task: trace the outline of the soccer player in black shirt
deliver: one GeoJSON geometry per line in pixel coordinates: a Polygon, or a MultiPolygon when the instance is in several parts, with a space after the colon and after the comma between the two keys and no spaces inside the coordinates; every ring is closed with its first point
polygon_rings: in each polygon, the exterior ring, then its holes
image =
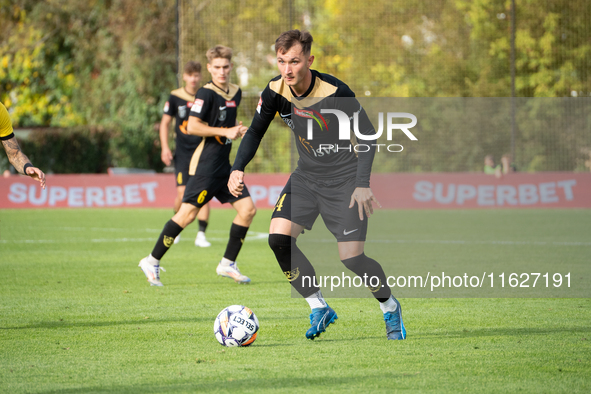
{"type": "MultiPolygon", "coordinates": [[[[201,79],[201,63],[189,60],[184,67],[183,75],[184,87],[172,91],[164,107],[164,111],[160,125],[161,157],[162,161],[169,167],[174,160],[177,193],[174,204],[174,213],[178,212],[189,176],[189,166],[191,158],[203,138],[188,134],[186,129],[189,117],[189,113],[194,101],[201,79]],[[175,152],[174,157],[169,147],[168,139],[170,122],[175,118],[175,152]]],[[[206,247],[211,246],[204,235],[208,224],[209,214],[209,204],[205,204],[198,214],[199,228],[195,241],[195,246],[206,247]]],[[[179,243],[180,235],[175,238],[174,244],[179,243]]]]}
{"type": "Polygon", "coordinates": [[[215,196],[221,203],[230,203],[236,209],[237,213],[230,230],[230,236],[224,256],[216,268],[216,274],[234,279],[238,283],[249,283],[251,279],[241,273],[236,264],[236,260],[256,211],[254,204],[246,188],[240,196],[231,195],[227,185],[231,168],[229,157],[233,140],[244,135],[247,128],[236,122],[237,110],[241,100],[241,91],[239,87],[229,82],[232,52],[229,47],[217,46],[207,51],[208,62],[207,67],[212,77],[211,81],[198,90],[195,100],[191,108],[187,129],[188,133],[201,136],[202,140],[192,156],[189,167],[189,178],[179,211],[166,224],[151,254],[140,261],[139,265],[151,285],[162,286],[159,276],[160,267],[159,262],[180,232],[195,219],[200,209],[215,196]]]}
{"type": "MultiPolygon", "coordinates": [[[[360,277],[379,277],[378,286],[366,285],[380,303],[386,324],[387,338],[395,340],[405,339],[406,333],[402,320],[400,303],[392,296],[381,264],[363,254],[368,218],[373,212],[372,202],[377,202],[369,186],[374,149],[356,154],[351,141],[339,139],[334,127],[327,127],[316,135],[321,137],[310,140],[305,127],[296,126],[316,114],[315,110],[327,103],[336,105],[345,102],[343,109],[351,118],[357,112],[361,133],[367,135],[376,133],[348,86],[336,78],[310,69],[315,57],[310,55],[313,38],[309,33],[292,30],[280,35],[275,44],[278,67],[281,75],[271,80],[262,93],[252,122],[240,145],[228,184],[230,191],[238,197],[243,190],[244,168],[254,156],[262,138],[277,112],[294,133],[299,154],[298,165],[282,192],[273,212],[270,228],[269,243],[282,270],[293,287],[306,299],[312,310],[310,317],[311,326],[306,333],[306,338],[313,339],[325,331],[327,326],[338,318],[335,312],[325,301],[319,288],[312,283],[303,281],[302,277],[315,278],[315,269],[296,244],[297,237],[305,229],[310,229],[319,214],[337,240],[339,255],[344,265],[360,277]],[[337,147],[339,149],[325,149],[320,145],[337,147]]],[[[339,124],[334,117],[329,124],[339,124]]]]}

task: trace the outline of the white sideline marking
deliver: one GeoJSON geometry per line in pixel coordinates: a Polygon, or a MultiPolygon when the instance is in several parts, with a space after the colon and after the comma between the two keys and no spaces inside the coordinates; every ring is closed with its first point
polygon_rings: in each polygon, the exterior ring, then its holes
{"type": "MultiPolygon", "coordinates": [[[[89,242],[96,243],[130,242],[154,242],[158,239],[155,236],[150,238],[109,238],[87,239],[52,240],[0,240],[0,244],[41,244],[48,243],[46,244],[73,243],[85,243],[89,242]]],[[[254,232],[246,236],[246,241],[266,240],[268,237],[268,233],[254,232]]],[[[226,242],[228,238],[213,238],[207,237],[208,241],[222,242],[226,242]]],[[[181,238],[181,242],[186,241],[194,242],[193,238],[181,238]]],[[[227,232],[219,230],[211,232],[227,232]]]]}
{"type": "MultiPolygon", "coordinates": [[[[126,228],[113,228],[91,227],[51,227],[52,230],[77,231],[75,232],[84,231],[92,231],[115,232],[127,232],[125,233],[134,232],[140,232],[157,233],[159,234],[162,230],[162,228],[157,229],[155,228],[148,228],[142,229],[132,228],[134,229],[126,228]]],[[[207,230],[207,233],[228,233],[228,230],[207,230]]],[[[35,229],[39,229],[39,226],[24,226],[21,228],[35,229]]],[[[196,231],[197,227],[193,226],[196,231]]]]}

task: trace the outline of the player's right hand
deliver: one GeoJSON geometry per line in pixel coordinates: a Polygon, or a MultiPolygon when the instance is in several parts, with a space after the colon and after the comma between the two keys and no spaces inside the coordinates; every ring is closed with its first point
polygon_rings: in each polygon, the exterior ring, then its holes
{"type": "Polygon", "coordinates": [[[232,140],[234,140],[244,135],[248,129],[248,128],[242,125],[242,122],[239,122],[239,124],[233,127],[226,129],[226,138],[228,138],[232,140]]]}
{"type": "Polygon", "coordinates": [[[237,197],[241,195],[244,188],[243,178],[245,174],[241,171],[235,170],[230,175],[228,183],[228,188],[231,194],[235,197],[237,197]]]}
{"type": "Polygon", "coordinates": [[[161,159],[163,163],[167,166],[170,166],[172,162],[173,158],[173,156],[171,150],[168,148],[162,148],[161,155],[161,159]]]}
{"type": "Polygon", "coordinates": [[[46,185],[46,181],[45,174],[39,169],[35,167],[27,167],[26,171],[26,175],[40,182],[42,189],[45,189],[46,185]]]}

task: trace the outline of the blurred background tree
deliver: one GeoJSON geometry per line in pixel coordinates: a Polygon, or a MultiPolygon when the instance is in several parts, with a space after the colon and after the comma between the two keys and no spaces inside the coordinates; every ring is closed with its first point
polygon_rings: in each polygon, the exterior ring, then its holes
{"type": "Polygon", "coordinates": [[[84,2],[72,0],[52,0],[41,2],[29,0],[17,1],[0,0],[0,7],[0,99],[8,108],[15,126],[71,127],[85,125],[97,130],[108,130],[111,134],[109,156],[110,165],[161,169],[159,147],[155,145],[154,124],[159,121],[164,100],[170,90],[176,87],[176,43],[175,3],[168,1],[111,1],[92,0],[84,2]]]}

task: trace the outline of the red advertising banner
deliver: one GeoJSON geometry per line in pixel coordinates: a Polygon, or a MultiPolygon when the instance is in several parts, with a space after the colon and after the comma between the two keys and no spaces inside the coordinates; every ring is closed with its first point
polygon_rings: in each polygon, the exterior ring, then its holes
{"type": "Polygon", "coordinates": [[[533,174],[523,173],[507,174],[500,178],[491,175],[472,173],[393,174],[373,174],[371,186],[375,196],[385,208],[408,209],[426,208],[431,209],[486,208],[591,208],[591,173],[546,172],[533,174]]]}
{"type": "MultiPolygon", "coordinates": [[[[580,173],[555,172],[530,174],[524,173],[510,174],[498,179],[490,175],[471,173],[391,174],[373,174],[371,184],[372,190],[384,208],[399,209],[516,208],[591,208],[591,173],[580,173]]],[[[36,182],[24,176],[13,176],[0,179],[0,209],[13,208],[151,207],[168,208],[173,205],[176,192],[174,176],[170,174],[140,175],[120,175],[85,174],[81,175],[47,175],[47,189],[42,190],[36,182]]],[[[288,178],[289,174],[247,174],[245,179],[256,206],[260,208],[272,208],[288,178]]],[[[218,201],[213,200],[212,207],[223,207],[218,201]]]]}
{"type": "MultiPolygon", "coordinates": [[[[176,193],[176,186],[174,174],[125,175],[81,174],[79,175],[47,175],[47,186],[45,190],[41,189],[37,182],[25,176],[13,176],[6,178],[0,178],[0,208],[37,208],[128,207],[150,207],[169,208],[173,206],[176,193]]],[[[259,175],[254,174],[246,176],[246,183],[257,208],[269,208],[273,207],[289,176],[288,174],[281,174],[259,175]]],[[[212,207],[231,207],[227,204],[222,206],[215,198],[212,202],[212,207]]]]}

